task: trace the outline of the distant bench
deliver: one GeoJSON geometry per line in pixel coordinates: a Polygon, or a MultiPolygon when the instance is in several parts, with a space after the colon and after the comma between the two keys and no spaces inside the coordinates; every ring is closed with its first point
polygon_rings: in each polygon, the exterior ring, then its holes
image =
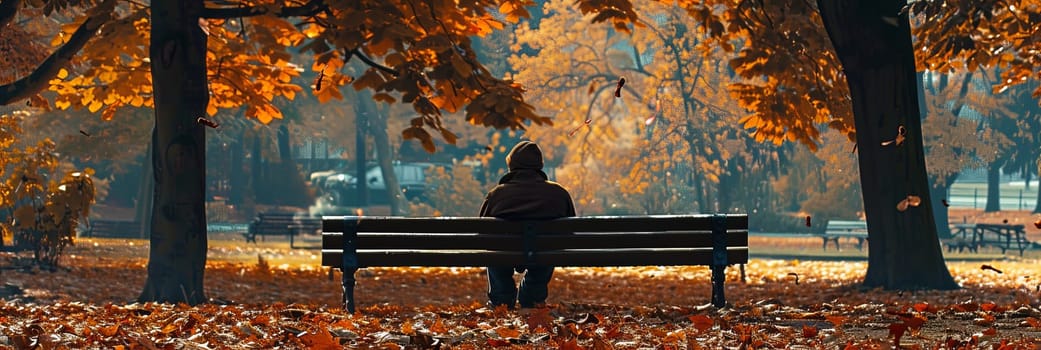
{"type": "Polygon", "coordinates": [[[712,304],[721,307],[726,304],[724,293],[725,267],[731,264],[745,264],[748,260],[748,216],[741,215],[666,215],[644,216],[579,217],[542,221],[510,221],[491,218],[463,217],[440,217],[434,218],[329,216],[323,217],[322,250],[322,265],[343,270],[344,307],[351,312],[355,311],[355,273],[359,268],[372,267],[419,266],[468,267],[544,265],[553,266],[647,266],[706,265],[711,267],[712,304]]]}
{"type": "Polygon", "coordinates": [[[114,220],[108,220],[97,219],[93,220],[89,220],[86,237],[116,238],[137,238],[141,236],[141,222],[134,221],[114,220]]]}
{"type": "Polygon", "coordinates": [[[840,250],[839,243],[839,238],[848,238],[857,240],[857,250],[863,250],[863,244],[868,238],[868,234],[866,221],[830,220],[827,224],[824,233],[815,234],[822,238],[822,247],[825,251],[829,241],[834,242],[836,250],[840,250]]]}
{"type": "Polygon", "coordinates": [[[262,241],[264,236],[271,235],[288,236],[290,242],[290,246],[293,247],[294,241],[294,237],[301,234],[318,232],[322,226],[322,220],[319,218],[310,217],[302,213],[278,212],[269,212],[265,213],[259,213],[255,219],[250,222],[244,235],[246,241],[256,243],[256,237],[261,236],[262,241]]]}

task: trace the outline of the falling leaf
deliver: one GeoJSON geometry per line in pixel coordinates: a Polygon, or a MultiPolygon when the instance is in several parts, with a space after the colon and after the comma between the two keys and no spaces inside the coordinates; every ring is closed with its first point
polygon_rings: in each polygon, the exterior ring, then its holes
{"type": "Polygon", "coordinates": [[[799,276],[797,273],[793,272],[790,272],[786,275],[789,276],[793,276],[795,277],[794,281],[797,286],[799,283],[799,276]]]}
{"type": "Polygon", "coordinates": [[[986,264],[984,264],[981,266],[981,270],[991,270],[999,274],[1000,274],[1004,273],[1002,271],[991,266],[986,264]]]}
{"type": "Polygon", "coordinates": [[[899,202],[898,203],[896,207],[898,211],[902,212],[906,211],[909,205],[909,201],[905,198],[899,202]]]}
{"type": "Polygon", "coordinates": [[[324,77],[324,73],[326,69],[327,68],[324,64],[321,70],[316,78],[315,83],[315,89],[316,91],[320,91],[322,89],[322,85],[324,77]]]}
{"type": "Polygon", "coordinates": [[[595,80],[589,84],[588,90],[588,94],[591,95],[595,92],[597,86],[595,80]]]}
{"type": "Polygon", "coordinates": [[[1041,219],[1039,219],[1033,223],[1036,228],[1041,229],[1041,219]]]}
{"type": "MultiPolygon", "coordinates": [[[[944,207],[948,207],[950,206],[949,202],[945,199],[942,199],[941,202],[944,207]]],[[[1041,220],[1039,220],[1039,223],[1041,223],[1041,220]]],[[[1041,226],[1038,227],[1041,228],[1041,226]]]]}
{"type": "Polygon", "coordinates": [[[487,146],[485,146],[484,149],[489,152],[493,152],[493,147],[489,145],[487,146]]]}
{"type": "Polygon", "coordinates": [[[619,79],[614,95],[615,94],[616,99],[621,97],[621,90],[623,87],[626,81],[624,77],[623,77],[619,79]]]}
{"type": "Polygon", "coordinates": [[[921,202],[921,198],[917,196],[913,195],[908,195],[907,197],[908,205],[911,207],[917,207],[919,206],[921,202]]]}
{"type": "Polygon", "coordinates": [[[219,124],[216,122],[202,117],[198,117],[200,118],[197,118],[197,123],[210,127],[215,129],[219,127],[219,124]]]}
{"type": "Polygon", "coordinates": [[[811,216],[807,215],[805,218],[805,223],[806,227],[812,227],[811,222],[811,216]]]}
{"type": "Polygon", "coordinates": [[[650,125],[655,121],[656,117],[656,115],[652,115],[644,121],[645,125],[650,125]]]}
{"type": "Polygon", "coordinates": [[[80,133],[88,137],[89,137],[92,135],[90,134],[85,131],[81,129],[82,130],[79,130],[80,133]]]}
{"type": "Polygon", "coordinates": [[[205,35],[210,36],[209,23],[206,18],[199,18],[198,20],[198,24],[201,29],[204,33],[205,35]]]}
{"type": "Polygon", "coordinates": [[[1008,219],[1005,219],[1001,222],[1004,224],[1008,224],[1009,220],[1008,222],[1008,219]]]}

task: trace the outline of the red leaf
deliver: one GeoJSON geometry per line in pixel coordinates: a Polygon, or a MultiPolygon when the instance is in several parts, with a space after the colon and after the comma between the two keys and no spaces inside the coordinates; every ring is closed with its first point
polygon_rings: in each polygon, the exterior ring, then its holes
{"type": "Polygon", "coordinates": [[[1036,329],[1041,327],[1041,320],[1038,319],[1033,317],[1029,317],[1025,320],[1030,326],[1036,329]]]}
{"type": "Polygon", "coordinates": [[[807,215],[805,218],[805,223],[806,227],[811,227],[811,216],[807,215]]]}
{"type": "Polygon", "coordinates": [[[900,343],[900,339],[904,334],[907,329],[907,325],[903,323],[894,323],[889,326],[889,334],[893,337],[894,341],[894,345],[898,346],[900,343]]]}
{"type": "Polygon", "coordinates": [[[990,336],[995,336],[997,333],[996,329],[993,327],[991,327],[983,331],[983,335],[990,336]]]}
{"type": "Polygon", "coordinates": [[[1033,223],[1036,228],[1041,229],[1041,219],[1039,219],[1033,223]]]}
{"type": "Polygon", "coordinates": [[[511,346],[511,343],[508,341],[500,339],[493,339],[489,338],[488,341],[489,346],[494,347],[504,347],[511,346]]]}
{"type": "Polygon", "coordinates": [[[815,327],[807,325],[803,325],[802,332],[802,336],[806,338],[813,338],[817,337],[818,333],[818,329],[815,327]]]}
{"type": "Polygon", "coordinates": [[[549,314],[549,308],[535,308],[531,314],[529,314],[526,321],[530,331],[534,331],[540,327],[545,330],[552,330],[552,324],[553,318],[549,314]]]}
{"type": "Polygon", "coordinates": [[[702,315],[693,315],[688,317],[692,322],[692,326],[700,332],[703,332],[707,330],[712,328],[714,324],[714,320],[708,316],[702,315]]]}
{"type": "Polygon", "coordinates": [[[825,316],[826,320],[831,323],[837,328],[839,327],[848,320],[848,316],[832,315],[830,316],[825,316]]]}

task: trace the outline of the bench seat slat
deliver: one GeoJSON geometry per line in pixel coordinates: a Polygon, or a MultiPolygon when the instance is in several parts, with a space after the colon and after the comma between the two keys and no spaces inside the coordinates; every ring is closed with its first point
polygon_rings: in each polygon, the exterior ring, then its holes
{"type": "MultiPolygon", "coordinates": [[[[565,235],[537,235],[534,246],[541,250],[568,249],[637,248],[684,247],[707,247],[712,245],[711,232],[702,232],[698,231],[684,232],[673,231],[661,233],[580,233],[565,235]]],[[[523,248],[523,236],[516,234],[477,234],[439,233],[427,234],[405,233],[370,233],[364,232],[358,234],[357,246],[361,249],[477,249],[500,250],[518,250],[523,248]]],[[[324,232],[322,245],[323,249],[343,249],[343,233],[324,232]]],[[[726,236],[728,246],[748,246],[747,230],[730,230],[726,236]]]]}
{"type": "MultiPolygon", "coordinates": [[[[323,222],[323,232],[343,232],[346,222],[356,222],[359,232],[403,232],[426,233],[481,232],[490,232],[508,234],[516,234],[523,233],[527,223],[523,221],[509,221],[492,218],[458,217],[367,217],[345,216],[325,216],[323,222]]],[[[712,215],[651,215],[649,216],[602,216],[565,218],[546,221],[533,221],[534,229],[540,232],[624,232],[647,231],[682,231],[694,229],[711,229],[712,215]]],[[[726,227],[747,227],[747,216],[743,215],[726,216],[726,227]]]]}
{"type": "MultiPolygon", "coordinates": [[[[591,266],[652,266],[711,265],[713,257],[712,248],[691,248],[689,249],[599,249],[577,250],[541,251],[535,255],[535,264],[578,267],[591,266]]],[[[486,251],[474,251],[456,252],[448,251],[384,250],[374,251],[358,250],[358,260],[360,267],[375,266],[382,267],[415,266],[451,267],[456,266],[477,267],[501,265],[506,266],[517,266],[526,264],[527,260],[522,252],[486,251]]],[[[322,265],[341,268],[343,254],[341,250],[322,250],[322,265]]],[[[742,264],[748,261],[748,247],[729,247],[727,253],[729,264],[742,264]]]]}

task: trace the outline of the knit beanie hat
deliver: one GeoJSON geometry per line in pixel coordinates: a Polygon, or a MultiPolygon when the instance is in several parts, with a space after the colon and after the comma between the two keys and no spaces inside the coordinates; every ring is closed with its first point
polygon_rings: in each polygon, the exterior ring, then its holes
{"type": "Polygon", "coordinates": [[[541,170],[543,167],[543,159],[542,152],[538,145],[533,142],[527,141],[522,141],[515,145],[507,156],[506,160],[509,170],[512,171],[519,169],[526,169],[541,170]]]}

